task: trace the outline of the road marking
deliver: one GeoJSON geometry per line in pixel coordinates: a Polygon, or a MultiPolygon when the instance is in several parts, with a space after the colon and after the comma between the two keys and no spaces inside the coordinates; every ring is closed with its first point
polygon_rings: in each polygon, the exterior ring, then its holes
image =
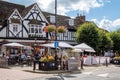
{"type": "Polygon", "coordinates": [[[81,74],[85,74],[89,75],[93,73],[94,72],[84,72],[81,74]]]}
{"type": "Polygon", "coordinates": [[[100,74],[96,76],[104,77],[108,77],[108,73],[103,73],[105,74],[100,74]]]}

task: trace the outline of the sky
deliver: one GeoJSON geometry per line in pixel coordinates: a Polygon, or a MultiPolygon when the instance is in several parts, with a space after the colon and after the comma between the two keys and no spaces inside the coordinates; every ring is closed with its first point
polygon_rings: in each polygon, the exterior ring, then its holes
{"type": "MultiPolygon", "coordinates": [[[[99,27],[105,29],[109,31],[113,31],[119,29],[120,27],[120,9],[119,11],[120,5],[119,6],[120,0],[57,0],[57,14],[68,16],[72,18],[74,18],[78,15],[77,14],[85,15],[86,16],[86,20],[89,21],[94,21],[97,25],[99,27]]],[[[4,0],[2,1],[6,1],[14,3],[21,4],[27,6],[28,6],[34,3],[37,3],[41,9],[41,10],[49,12],[53,12],[54,14],[55,10],[55,0],[4,0]]]]}

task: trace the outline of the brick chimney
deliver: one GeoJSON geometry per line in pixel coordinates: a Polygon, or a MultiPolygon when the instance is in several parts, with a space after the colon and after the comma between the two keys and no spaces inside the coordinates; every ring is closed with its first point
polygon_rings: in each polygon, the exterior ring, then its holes
{"type": "Polygon", "coordinates": [[[75,19],[75,25],[77,26],[85,22],[85,16],[81,14],[79,15],[78,13],[77,16],[75,19]]]}

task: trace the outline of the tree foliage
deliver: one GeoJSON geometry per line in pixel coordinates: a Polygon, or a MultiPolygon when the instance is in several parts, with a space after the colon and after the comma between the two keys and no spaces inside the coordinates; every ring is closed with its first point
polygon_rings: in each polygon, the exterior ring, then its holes
{"type": "Polygon", "coordinates": [[[94,23],[90,22],[87,22],[83,24],[79,27],[78,28],[76,34],[78,44],[79,43],[83,43],[83,42],[89,45],[95,49],[99,48],[98,47],[97,45],[98,45],[99,38],[99,34],[97,28],[97,27],[94,23]]]}
{"type": "Polygon", "coordinates": [[[113,42],[113,50],[115,51],[119,51],[120,53],[120,31],[113,31],[115,32],[111,32],[110,35],[111,38],[113,42]]]}
{"type": "Polygon", "coordinates": [[[98,29],[99,37],[99,45],[98,43],[99,50],[103,50],[103,51],[107,49],[111,49],[111,48],[113,45],[113,43],[110,37],[109,33],[104,30],[98,29]]]}
{"type": "Polygon", "coordinates": [[[112,46],[112,41],[108,33],[110,33],[106,31],[97,27],[97,25],[95,25],[95,24],[91,22],[86,22],[88,23],[85,23],[79,26],[76,33],[76,39],[78,43],[83,43],[83,42],[89,45],[95,49],[97,51],[103,50],[103,51],[107,49],[107,50],[111,48],[112,46]]]}

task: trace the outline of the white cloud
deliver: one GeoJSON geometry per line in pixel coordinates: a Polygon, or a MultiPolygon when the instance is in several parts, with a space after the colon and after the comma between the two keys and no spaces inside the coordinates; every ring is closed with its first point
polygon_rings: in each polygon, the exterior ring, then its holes
{"type": "MultiPolygon", "coordinates": [[[[111,0],[57,0],[57,6],[58,12],[57,10],[58,14],[66,15],[64,14],[70,11],[71,11],[80,10],[78,11],[89,13],[89,12],[91,8],[95,8],[103,6],[105,2],[106,2],[111,0]]],[[[36,1],[39,5],[41,9],[46,11],[53,12],[54,12],[55,6],[55,0],[36,0],[36,1]]]]}
{"type": "Polygon", "coordinates": [[[99,21],[100,20],[95,19],[91,19],[91,21],[94,21],[96,23],[98,27],[105,29],[109,31],[113,31],[117,29],[120,29],[120,18],[116,19],[117,20],[112,21],[104,17],[103,19],[99,21]]]}
{"type": "Polygon", "coordinates": [[[53,7],[50,7],[50,4],[55,0],[37,0],[35,1],[39,4],[40,8],[44,10],[51,9],[53,7]]]}
{"type": "Polygon", "coordinates": [[[120,26],[120,18],[118,20],[117,18],[114,22],[113,20],[113,26],[120,26]]]}

